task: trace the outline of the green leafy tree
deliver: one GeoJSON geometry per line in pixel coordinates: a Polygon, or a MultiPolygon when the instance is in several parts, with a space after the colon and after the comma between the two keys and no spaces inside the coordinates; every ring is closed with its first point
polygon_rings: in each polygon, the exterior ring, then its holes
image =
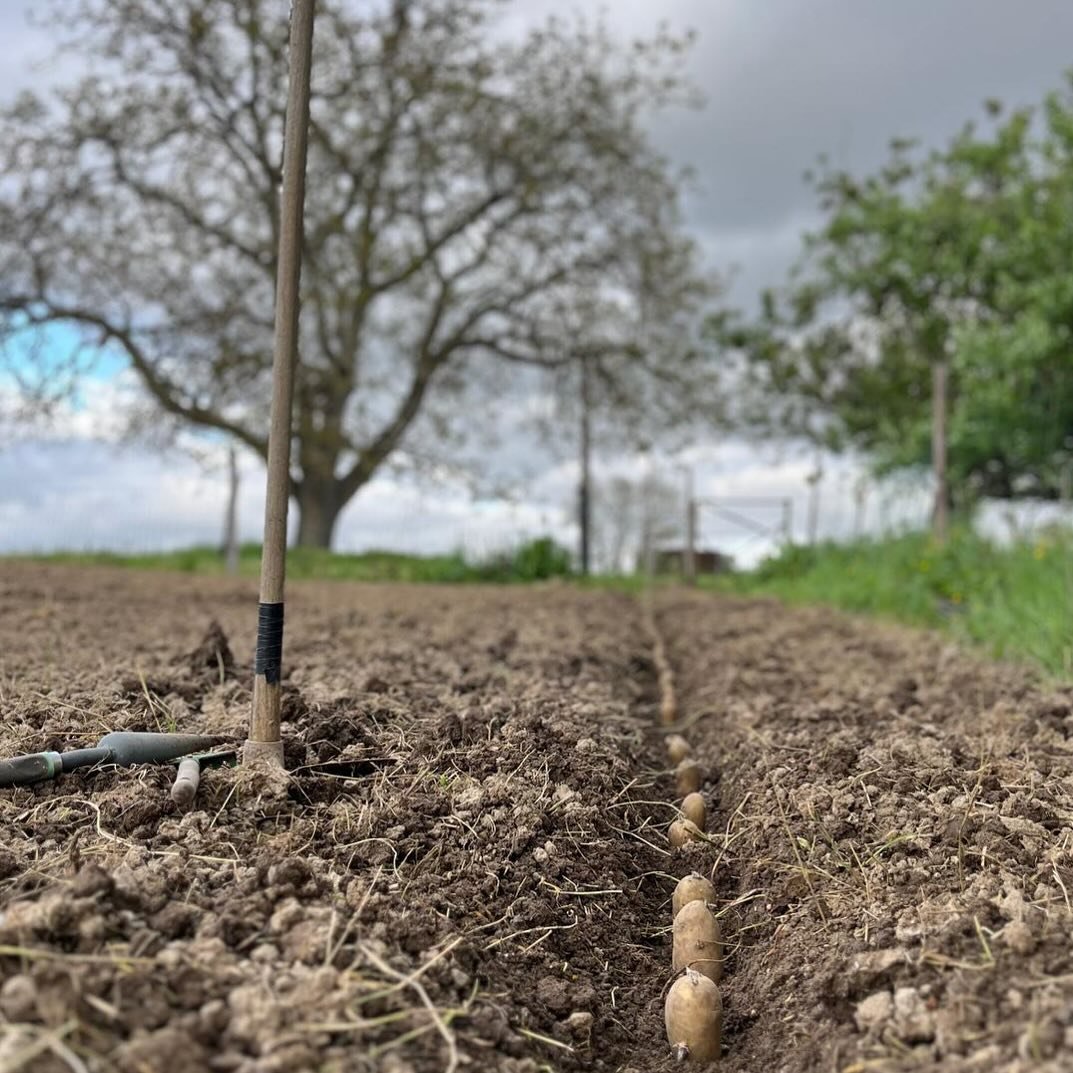
{"type": "Polygon", "coordinates": [[[1073,469],[1073,264],[1069,252],[1073,247],[1073,79],[1068,89],[1049,95],[1036,118],[1034,137],[1017,163],[1022,180],[1010,200],[1002,241],[994,241],[988,249],[996,284],[990,297],[989,315],[959,325],[954,364],[963,400],[953,415],[952,434],[959,467],[980,494],[1001,498],[1070,498],[1073,469]]]}
{"type": "MultiPolygon", "coordinates": [[[[554,370],[584,353],[631,392],[646,390],[646,368],[669,374],[676,351],[661,347],[652,326],[674,321],[694,292],[697,254],[678,224],[676,178],[646,137],[648,115],[690,96],[678,75],[685,42],[667,35],[622,48],[598,24],[550,22],[518,41],[496,30],[497,0],[321,0],[315,45],[302,288],[303,318],[296,377],[292,490],[299,509],[299,544],[328,546],[340,511],[392,455],[443,459],[450,441],[477,430],[516,369],[554,370]],[[613,327],[575,317],[579,293],[617,301],[623,313],[613,327]]],[[[106,348],[125,357],[141,386],[142,408],[155,426],[211,429],[265,455],[287,42],[287,0],[57,0],[56,23],[90,73],[46,98],[27,94],[0,114],[0,331],[15,339],[62,324],[79,336],[77,362],[106,348]]],[[[39,365],[39,384],[59,382],[56,354],[39,365]]],[[[19,374],[30,380],[25,348],[19,374]]]]}
{"type": "Polygon", "coordinates": [[[881,473],[926,466],[931,451],[933,370],[948,370],[948,423],[949,487],[954,501],[968,507],[978,496],[1055,496],[1073,432],[1073,362],[1069,361],[1068,338],[1073,319],[1073,282],[1067,257],[1073,230],[1073,98],[1056,92],[1039,112],[1028,109],[1004,115],[998,103],[989,103],[983,131],[970,124],[942,150],[923,154],[912,142],[895,142],[887,166],[863,179],[823,166],[814,180],[825,222],[806,239],[804,253],[784,289],[766,294],[758,317],[721,313],[708,323],[711,337],[740,356],[734,371],[743,399],[739,420],[767,432],[803,438],[829,449],[863,451],[881,473]]]}

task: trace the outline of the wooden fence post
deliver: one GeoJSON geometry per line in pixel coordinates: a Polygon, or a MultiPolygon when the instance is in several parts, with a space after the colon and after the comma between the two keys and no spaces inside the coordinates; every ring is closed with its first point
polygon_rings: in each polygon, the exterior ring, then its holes
{"type": "Polygon", "coordinates": [[[933,363],[932,372],[932,459],[935,482],[935,496],[932,520],[933,537],[940,543],[946,542],[949,525],[949,491],[947,471],[947,385],[948,367],[945,361],[933,363]]]}

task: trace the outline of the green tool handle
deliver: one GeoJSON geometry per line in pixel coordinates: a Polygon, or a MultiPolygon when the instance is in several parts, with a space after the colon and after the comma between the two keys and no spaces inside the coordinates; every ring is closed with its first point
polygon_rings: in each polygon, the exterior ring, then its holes
{"type": "Polygon", "coordinates": [[[30,785],[55,778],[61,773],[112,760],[112,749],[96,747],[62,753],[51,751],[23,755],[0,761],[0,787],[20,785],[30,785]]]}
{"type": "MultiPolygon", "coordinates": [[[[115,732],[104,737],[97,747],[66,751],[62,753],[51,751],[22,755],[0,761],[0,787],[33,784],[53,779],[63,773],[103,763],[114,763],[124,766],[140,763],[166,762],[181,759],[199,748],[207,748],[216,742],[214,738],[205,736],[115,732]]],[[[232,762],[238,757],[234,749],[202,754],[194,757],[202,767],[232,762]]]]}
{"type": "Polygon", "coordinates": [[[57,752],[41,752],[14,757],[6,760],[0,760],[0,787],[33,784],[55,778],[62,771],[61,755],[57,752]]]}
{"type": "Polygon", "coordinates": [[[80,768],[93,766],[99,763],[105,763],[114,760],[112,748],[98,747],[66,751],[60,754],[61,770],[67,772],[80,768]]]}

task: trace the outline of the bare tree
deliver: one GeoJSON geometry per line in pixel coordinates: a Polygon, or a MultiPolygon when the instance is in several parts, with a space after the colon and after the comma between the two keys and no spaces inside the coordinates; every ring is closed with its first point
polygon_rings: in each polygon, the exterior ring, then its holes
{"type": "Polygon", "coordinates": [[[676,487],[651,474],[640,481],[637,486],[639,540],[638,566],[650,572],[654,569],[661,545],[673,542],[680,543],[683,536],[683,521],[681,509],[681,498],[676,487]]]}
{"type": "Polygon", "coordinates": [[[654,560],[660,545],[683,539],[683,524],[680,493],[672,486],[651,474],[638,479],[619,476],[609,477],[595,488],[594,498],[593,527],[595,542],[601,550],[601,559],[605,568],[614,571],[634,569],[643,570],[654,560]]]}
{"type": "Polygon", "coordinates": [[[579,450],[580,472],[578,491],[579,550],[580,570],[583,577],[590,574],[592,536],[591,531],[591,413],[592,409],[590,384],[591,376],[589,364],[582,361],[580,365],[580,401],[581,415],[579,433],[579,450]]]}
{"type": "MultiPolygon", "coordinates": [[[[328,546],[340,511],[395,450],[435,437],[440,455],[447,430],[462,435],[482,420],[467,409],[466,391],[485,389],[498,370],[526,366],[554,370],[582,356],[602,362],[597,382],[636,397],[636,382],[656,372],[664,382],[696,376],[697,362],[674,366],[676,352],[647,345],[646,338],[672,327],[694,292],[695,252],[678,227],[675,180],[645,134],[647,112],[684,99],[679,75],[683,42],[664,34],[635,48],[619,47],[598,24],[550,22],[518,42],[493,31],[497,0],[395,0],[375,5],[321,0],[314,71],[302,298],[305,308],[295,391],[293,494],[300,510],[299,544],[328,546]],[[615,302],[624,315],[611,336],[574,315],[579,293],[615,302]]],[[[0,116],[0,332],[12,337],[60,323],[76,328],[85,352],[119,350],[137,373],[156,420],[220,431],[264,457],[287,42],[287,0],[56,0],[56,26],[89,62],[90,74],[47,99],[25,94],[0,116]]],[[[41,382],[57,376],[55,354],[40,364],[41,382]]]]}

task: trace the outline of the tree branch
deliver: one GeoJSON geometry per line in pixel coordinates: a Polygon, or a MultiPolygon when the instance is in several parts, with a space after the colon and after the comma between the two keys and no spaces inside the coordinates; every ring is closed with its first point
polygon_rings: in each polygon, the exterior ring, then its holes
{"type": "Polygon", "coordinates": [[[43,298],[31,299],[16,297],[5,299],[0,305],[5,312],[18,312],[26,316],[28,323],[35,326],[66,321],[97,329],[103,343],[114,341],[122,347],[146,386],[165,412],[194,424],[226,433],[248,446],[262,457],[267,457],[267,439],[256,436],[239,424],[208,408],[183,400],[178,389],[157,371],[128,329],[114,324],[102,315],[78,307],[55,304],[43,298]],[[34,313],[34,306],[46,309],[46,314],[34,313]]]}
{"type": "Polygon", "coordinates": [[[369,445],[360,451],[358,459],[341,481],[342,494],[347,500],[367,481],[376,468],[398,444],[403,435],[418,413],[437,369],[446,361],[450,353],[432,345],[444,315],[449,307],[451,288],[445,283],[440,289],[426,324],[418,352],[418,358],[410,384],[392,418],[369,445]]]}

